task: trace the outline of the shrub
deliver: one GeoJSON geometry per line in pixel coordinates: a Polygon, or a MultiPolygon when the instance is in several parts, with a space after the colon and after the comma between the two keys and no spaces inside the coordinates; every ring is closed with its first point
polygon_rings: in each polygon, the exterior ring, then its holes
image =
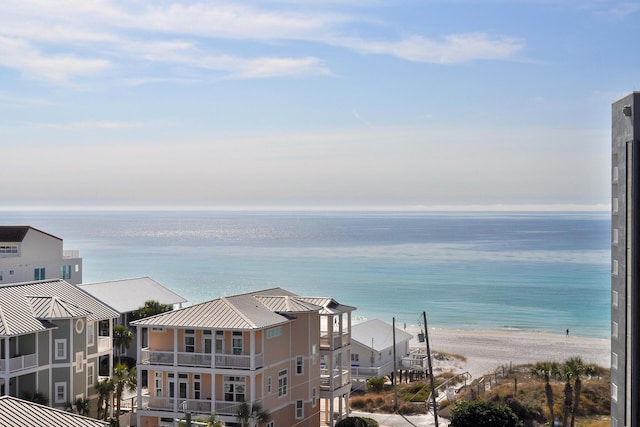
{"type": "Polygon", "coordinates": [[[379,392],[383,391],[385,383],[385,382],[384,378],[380,377],[374,377],[367,380],[367,391],[374,392],[379,392]]]}
{"type": "Polygon", "coordinates": [[[343,419],[336,424],[336,427],[368,427],[368,425],[366,421],[359,417],[348,417],[343,419]]]}
{"type": "Polygon", "coordinates": [[[486,400],[476,400],[471,402],[463,401],[459,402],[452,410],[450,427],[493,427],[497,426],[506,427],[523,427],[523,424],[508,406],[502,405],[486,400]]]}

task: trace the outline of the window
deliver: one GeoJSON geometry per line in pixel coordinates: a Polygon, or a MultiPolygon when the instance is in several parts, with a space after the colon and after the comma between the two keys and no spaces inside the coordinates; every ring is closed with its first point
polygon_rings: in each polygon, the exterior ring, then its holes
{"type": "Polygon", "coordinates": [[[613,167],[612,176],[612,181],[613,183],[617,183],[619,180],[619,168],[616,166],[613,167]]]}
{"type": "Polygon", "coordinates": [[[87,375],[87,387],[94,387],[95,385],[95,367],[94,363],[89,363],[88,362],[86,371],[87,375]]]}
{"type": "Polygon", "coordinates": [[[46,276],[44,267],[40,268],[35,268],[34,271],[34,280],[45,280],[45,276],[46,276]]]}
{"type": "Polygon", "coordinates": [[[151,330],[153,332],[165,332],[165,328],[163,327],[152,327],[151,330]]]}
{"type": "Polygon", "coordinates": [[[205,330],[201,333],[203,333],[203,345],[204,353],[209,354],[213,353],[212,352],[212,331],[210,330],[205,330]]]}
{"type": "Polygon", "coordinates": [[[0,281],[3,280],[3,273],[1,269],[0,272],[0,281]]]}
{"type": "Polygon", "coordinates": [[[267,427],[275,427],[275,421],[271,421],[267,423],[266,426],[267,427]]]}
{"type": "Polygon", "coordinates": [[[198,400],[201,399],[201,378],[200,374],[194,374],[193,387],[193,398],[198,400]]]}
{"type": "Polygon", "coordinates": [[[613,198],[612,207],[613,214],[614,213],[618,213],[618,198],[613,198]]]}
{"type": "Polygon", "coordinates": [[[83,370],[83,361],[84,357],[83,352],[77,352],[75,358],[75,369],[76,373],[84,371],[83,370]]]}
{"type": "Polygon", "coordinates": [[[317,388],[315,387],[313,388],[312,389],[312,406],[315,408],[317,404],[317,388]]]}
{"type": "Polygon", "coordinates": [[[288,377],[288,373],[286,369],[281,371],[278,374],[278,396],[281,397],[286,396],[287,394],[288,377]]]}
{"type": "Polygon", "coordinates": [[[233,332],[232,345],[232,353],[235,355],[242,355],[243,353],[243,341],[242,332],[235,331],[233,332]]]}
{"type": "Polygon", "coordinates": [[[18,253],[18,248],[17,246],[9,245],[2,245],[4,246],[0,246],[0,253],[18,253]]]}
{"type": "Polygon", "coordinates": [[[9,270],[9,275],[14,275],[15,271],[13,270],[9,270]]]}
{"type": "Polygon", "coordinates": [[[296,375],[302,375],[304,372],[304,360],[303,356],[296,356],[296,375]]]}
{"type": "Polygon", "coordinates": [[[84,330],[84,320],[82,319],[77,319],[75,322],[75,329],[76,333],[81,334],[84,330]]]}
{"type": "Polygon", "coordinates": [[[300,400],[296,400],[296,415],[295,413],[296,419],[300,419],[304,418],[304,411],[303,400],[299,399],[300,400]]]}
{"type": "Polygon", "coordinates": [[[318,345],[314,344],[312,346],[312,363],[314,366],[317,362],[317,346],[318,345]]]}
{"type": "Polygon", "coordinates": [[[191,352],[191,353],[195,352],[195,331],[192,329],[186,329],[185,332],[184,340],[185,346],[185,352],[191,352]]]}
{"type": "Polygon", "coordinates": [[[267,393],[270,394],[271,394],[272,390],[272,378],[270,375],[267,380],[267,393]]]}
{"type": "Polygon", "coordinates": [[[612,306],[614,307],[618,307],[618,297],[619,295],[617,291],[612,291],[612,306]]]}
{"type": "Polygon", "coordinates": [[[612,351],[611,360],[611,368],[615,370],[617,370],[618,366],[618,357],[617,353],[613,352],[612,351]]]}
{"type": "Polygon", "coordinates": [[[354,362],[359,362],[359,354],[355,353],[352,353],[351,356],[351,361],[354,362]]]}
{"type": "Polygon", "coordinates": [[[64,360],[67,358],[66,351],[66,339],[56,339],[54,344],[55,346],[55,360],[64,360]]]}
{"type": "Polygon", "coordinates": [[[162,396],[163,390],[163,381],[162,372],[156,371],[154,373],[154,380],[155,396],[160,397],[158,396],[162,396]]]}
{"type": "Polygon", "coordinates": [[[216,331],[215,348],[216,355],[217,354],[223,354],[224,352],[224,331],[216,331]]]}
{"type": "Polygon", "coordinates": [[[60,278],[64,280],[69,279],[71,279],[71,265],[63,265],[61,266],[60,267],[60,278]]]}
{"type": "Polygon", "coordinates": [[[283,327],[279,326],[267,330],[266,333],[267,339],[268,339],[280,336],[282,333],[282,328],[283,327]]]}
{"type": "Polygon", "coordinates": [[[224,376],[223,390],[224,390],[224,401],[241,402],[245,402],[245,389],[246,379],[245,377],[231,376],[224,376]]]}
{"type": "Polygon", "coordinates": [[[612,336],[613,338],[617,338],[618,336],[618,323],[614,321],[612,323],[612,336]]]}
{"type": "Polygon", "coordinates": [[[67,400],[66,395],[67,387],[67,383],[65,382],[58,382],[54,384],[55,394],[55,403],[65,403],[67,400]]]}
{"type": "Polygon", "coordinates": [[[613,276],[618,276],[618,264],[619,266],[618,260],[613,260],[612,271],[613,276]]]}
{"type": "Polygon", "coordinates": [[[618,392],[617,385],[613,383],[611,385],[611,396],[612,400],[617,402],[618,398],[618,392]]]}
{"type": "Polygon", "coordinates": [[[615,245],[617,245],[619,241],[619,232],[617,228],[614,228],[612,232],[612,243],[615,245]]]}
{"type": "Polygon", "coordinates": [[[87,330],[86,336],[87,338],[87,346],[90,347],[95,345],[95,326],[94,322],[90,322],[88,321],[86,326],[87,330]]]}

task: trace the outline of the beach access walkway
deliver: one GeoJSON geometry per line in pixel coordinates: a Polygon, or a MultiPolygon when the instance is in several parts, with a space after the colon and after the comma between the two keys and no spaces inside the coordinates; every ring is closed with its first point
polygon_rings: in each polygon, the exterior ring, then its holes
{"type": "MultiPolygon", "coordinates": [[[[435,427],[435,423],[433,414],[413,415],[407,415],[371,413],[355,411],[351,411],[350,416],[359,417],[366,417],[374,419],[379,423],[379,427],[435,427]]],[[[449,425],[448,420],[440,417],[438,417],[438,427],[445,427],[449,425]]]]}

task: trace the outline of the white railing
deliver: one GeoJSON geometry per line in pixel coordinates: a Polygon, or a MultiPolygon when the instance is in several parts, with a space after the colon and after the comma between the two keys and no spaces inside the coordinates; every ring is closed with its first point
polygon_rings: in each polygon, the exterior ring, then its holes
{"type": "MultiPolygon", "coordinates": [[[[141,350],[141,363],[145,364],[168,365],[174,365],[174,360],[177,361],[177,366],[186,366],[207,367],[220,368],[243,369],[251,369],[252,355],[246,355],[218,354],[202,353],[180,352],[175,353],[171,351],[159,351],[151,350],[147,347],[141,350]]],[[[256,369],[263,367],[263,356],[261,352],[253,357],[254,364],[256,369]]]]}
{"type": "Polygon", "coordinates": [[[106,351],[112,348],[112,338],[107,336],[98,336],[98,352],[101,352],[106,351]]]}
{"type": "Polygon", "coordinates": [[[161,410],[172,411],[176,410],[180,412],[186,409],[191,412],[200,413],[212,413],[212,401],[208,399],[185,399],[165,397],[158,397],[146,395],[142,395],[142,408],[146,410],[161,410]],[[183,401],[187,403],[186,408],[181,407],[183,401]],[[175,405],[177,402],[177,408],[175,405]]]}
{"type": "MultiPolygon", "coordinates": [[[[15,356],[7,360],[10,362],[8,364],[9,372],[14,372],[34,367],[37,367],[37,354],[34,353],[32,354],[15,356]]],[[[7,366],[6,359],[2,359],[0,362],[0,371],[6,371],[7,366]]]]}
{"type": "Polygon", "coordinates": [[[333,375],[330,375],[327,370],[321,370],[320,383],[322,389],[331,389],[335,390],[341,387],[350,383],[350,371],[345,369],[341,371],[337,370],[333,370],[333,375]]]}
{"type": "Polygon", "coordinates": [[[383,376],[389,373],[393,372],[393,360],[385,362],[382,366],[369,367],[351,366],[351,371],[352,377],[359,378],[369,378],[377,376],[383,376]]]}
{"type": "Polygon", "coordinates": [[[350,334],[347,332],[341,334],[335,330],[332,335],[332,340],[325,330],[323,331],[321,337],[320,344],[321,348],[326,349],[337,349],[345,346],[350,344],[350,334]]]}
{"type": "Polygon", "coordinates": [[[67,259],[76,258],[80,258],[79,254],[79,250],[63,250],[63,258],[67,259]]]}
{"type": "MultiPolygon", "coordinates": [[[[237,414],[239,406],[243,403],[241,402],[221,401],[215,400],[215,413],[221,415],[231,415],[235,416],[237,414]]],[[[256,400],[250,405],[260,404],[263,402],[260,400],[256,400]]]]}

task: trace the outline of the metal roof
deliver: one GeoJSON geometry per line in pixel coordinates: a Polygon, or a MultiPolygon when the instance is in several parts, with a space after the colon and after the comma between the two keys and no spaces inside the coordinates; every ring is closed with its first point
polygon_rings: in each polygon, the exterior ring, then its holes
{"type": "Polygon", "coordinates": [[[4,427],[21,427],[25,426],[34,427],[47,427],[58,426],[81,427],[102,427],[109,426],[109,423],[86,417],[68,412],[5,395],[0,397],[0,425],[4,427]]]}
{"type": "Polygon", "coordinates": [[[291,318],[287,313],[315,312],[323,310],[322,306],[316,304],[281,288],[272,288],[259,291],[216,299],[177,310],[156,315],[148,318],[135,321],[130,324],[134,325],[162,327],[172,327],[226,329],[263,329],[285,323],[291,318]]]}
{"type": "Polygon", "coordinates": [[[95,321],[119,317],[119,313],[106,305],[76,286],[60,279],[0,285],[0,336],[11,336],[28,334],[56,327],[46,319],[53,320],[57,318],[86,317],[90,321],[95,321]]]}
{"type": "Polygon", "coordinates": [[[118,280],[83,284],[77,285],[82,289],[114,309],[121,313],[132,312],[143,306],[147,300],[154,300],[162,304],[181,304],[187,302],[187,300],[149,277],[141,277],[118,280]]]}
{"type": "Polygon", "coordinates": [[[317,305],[323,307],[319,314],[339,314],[348,312],[356,310],[356,308],[351,306],[341,304],[336,301],[332,298],[324,297],[301,297],[301,299],[312,304],[317,305]]]}
{"type": "Polygon", "coordinates": [[[0,242],[6,242],[17,243],[23,241],[27,233],[30,229],[35,231],[55,238],[59,240],[63,240],[58,237],[45,232],[30,226],[0,226],[0,242]]]}
{"type": "MultiPolygon", "coordinates": [[[[393,347],[393,326],[378,319],[372,319],[364,322],[352,325],[351,330],[351,339],[368,348],[372,348],[379,352],[385,349],[393,347]],[[372,345],[373,338],[373,347],[372,345]]],[[[413,336],[396,327],[396,344],[410,340],[413,336]]]]}

